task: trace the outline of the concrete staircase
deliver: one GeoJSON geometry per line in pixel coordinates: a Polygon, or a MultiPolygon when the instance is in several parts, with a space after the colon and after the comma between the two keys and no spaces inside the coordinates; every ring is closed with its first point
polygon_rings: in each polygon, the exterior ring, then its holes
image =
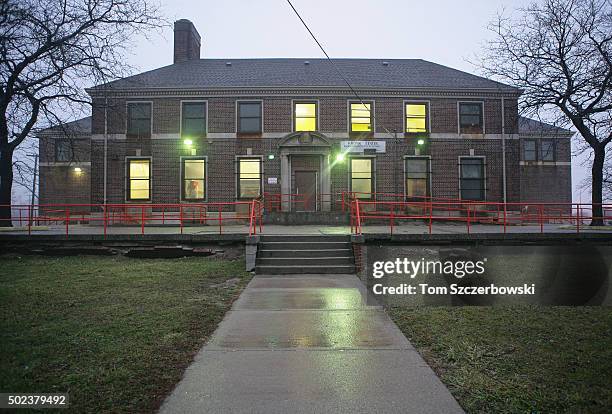
{"type": "Polygon", "coordinates": [[[261,236],[258,247],[255,270],[257,274],[346,274],[355,272],[354,258],[350,236],[336,235],[279,235],[275,236],[261,236]]]}

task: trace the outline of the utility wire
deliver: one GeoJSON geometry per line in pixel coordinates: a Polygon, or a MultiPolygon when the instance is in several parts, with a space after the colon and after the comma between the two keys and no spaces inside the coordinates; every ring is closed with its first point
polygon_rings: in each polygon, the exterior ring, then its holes
{"type": "MultiPolygon", "coordinates": [[[[324,54],[329,62],[334,68],[338,74],[357,98],[363,106],[365,108],[367,108],[363,100],[347,79],[340,70],[335,64],[319,41],[318,40],[307,24],[293,5],[291,1],[287,0],[287,2],[293,10],[301,22],[324,54]]],[[[379,125],[389,134],[393,136],[394,134],[387,128],[382,124],[379,125]]],[[[375,114],[371,117],[375,120],[375,114]]],[[[373,130],[372,133],[376,133],[373,130]]],[[[370,107],[370,112],[372,109],[370,107]]]]}

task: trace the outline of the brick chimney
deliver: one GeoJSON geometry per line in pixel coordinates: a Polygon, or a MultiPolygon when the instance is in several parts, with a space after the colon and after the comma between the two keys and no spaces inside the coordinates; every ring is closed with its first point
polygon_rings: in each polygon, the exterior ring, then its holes
{"type": "Polygon", "coordinates": [[[179,63],[200,58],[201,38],[192,22],[186,19],[181,19],[174,22],[174,63],[179,63]]]}

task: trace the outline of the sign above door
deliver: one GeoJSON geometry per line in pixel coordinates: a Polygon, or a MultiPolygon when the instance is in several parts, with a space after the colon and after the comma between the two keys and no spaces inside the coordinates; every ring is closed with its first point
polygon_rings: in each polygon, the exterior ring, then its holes
{"type": "Polygon", "coordinates": [[[386,153],[386,141],[341,141],[341,148],[342,152],[355,153],[362,153],[366,150],[373,150],[377,153],[386,153]]]}

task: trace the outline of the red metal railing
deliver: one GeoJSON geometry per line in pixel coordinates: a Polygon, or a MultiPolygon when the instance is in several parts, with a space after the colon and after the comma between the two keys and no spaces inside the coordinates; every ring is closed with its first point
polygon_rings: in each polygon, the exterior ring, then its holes
{"type": "Polygon", "coordinates": [[[108,232],[108,228],[114,226],[139,226],[141,234],[145,234],[146,227],[159,226],[177,227],[182,235],[185,226],[192,225],[217,225],[219,234],[222,234],[224,225],[232,224],[247,225],[249,235],[257,234],[263,230],[263,204],[261,200],[257,199],[249,201],[192,203],[188,204],[60,204],[34,205],[11,205],[13,215],[12,222],[27,228],[29,235],[32,231],[32,227],[43,225],[60,225],[64,227],[66,236],[70,235],[70,225],[82,224],[101,227],[105,237],[108,232]]]}
{"type": "MultiPolygon", "coordinates": [[[[465,223],[468,235],[475,224],[493,224],[503,227],[503,233],[507,232],[508,226],[525,225],[537,225],[541,234],[546,224],[567,224],[575,226],[576,232],[580,233],[581,227],[594,218],[590,213],[593,205],[585,203],[560,203],[530,202],[526,203],[518,202],[505,203],[499,202],[485,202],[461,200],[451,201],[442,201],[431,199],[427,201],[373,201],[355,198],[351,199],[350,215],[351,233],[362,234],[362,226],[367,222],[388,226],[391,235],[399,221],[425,221],[428,225],[428,233],[432,234],[432,226],[434,222],[446,222],[465,223]]],[[[603,209],[603,217],[604,221],[612,220],[612,204],[604,204],[603,209]]]]}

